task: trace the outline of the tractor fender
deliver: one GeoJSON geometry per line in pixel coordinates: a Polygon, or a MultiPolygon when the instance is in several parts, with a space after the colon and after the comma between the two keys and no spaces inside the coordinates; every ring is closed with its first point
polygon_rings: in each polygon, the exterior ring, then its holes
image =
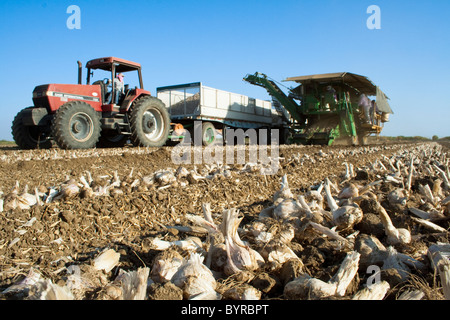
{"type": "Polygon", "coordinates": [[[134,102],[135,101],[144,96],[151,96],[151,95],[150,91],[145,90],[137,88],[135,89],[135,93],[127,96],[124,100],[121,107],[121,111],[124,112],[128,112],[134,102]]]}

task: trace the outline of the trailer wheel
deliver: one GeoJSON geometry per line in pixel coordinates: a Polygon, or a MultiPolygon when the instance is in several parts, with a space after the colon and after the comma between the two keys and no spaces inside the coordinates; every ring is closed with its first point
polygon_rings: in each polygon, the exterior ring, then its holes
{"type": "Polygon", "coordinates": [[[70,101],[61,106],[56,113],[53,122],[52,129],[54,138],[59,147],[65,149],[83,149],[95,147],[100,135],[101,125],[99,117],[96,111],[87,103],[79,101],[70,101]]]}
{"type": "Polygon", "coordinates": [[[137,101],[132,108],[130,120],[131,132],[131,141],[135,146],[152,147],[162,147],[167,141],[170,128],[170,118],[167,110],[163,102],[155,97],[145,96],[137,101]]]}
{"type": "Polygon", "coordinates": [[[18,147],[22,149],[48,149],[52,147],[52,143],[48,134],[50,131],[48,127],[38,126],[26,126],[23,122],[24,117],[27,109],[34,108],[30,107],[20,111],[15,117],[13,121],[11,129],[14,140],[18,147]]]}
{"type": "Polygon", "coordinates": [[[203,122],[202,125],[202,142],[204,146],[208,146],[214,143],[216,139],[216,130],[214,126],[211,122],[203,122]]]}

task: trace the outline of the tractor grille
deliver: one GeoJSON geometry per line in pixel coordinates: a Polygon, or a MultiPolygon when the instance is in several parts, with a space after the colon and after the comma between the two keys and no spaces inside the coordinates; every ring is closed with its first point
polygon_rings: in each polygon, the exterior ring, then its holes
{"type": "Polygon", "coordinates": [[[33,103],[35,107],[42,107],[47,108],[48,111],[49,109],[49,102],[46,93],[48,89],[49,85],[41,85],[34,88],[33,93],[33,103]]]}

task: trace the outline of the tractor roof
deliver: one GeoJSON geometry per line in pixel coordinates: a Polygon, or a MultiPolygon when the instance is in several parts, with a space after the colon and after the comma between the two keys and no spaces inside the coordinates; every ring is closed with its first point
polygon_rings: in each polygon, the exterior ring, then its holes
{"type": "Polygon", "coordinates": [[[305,84],[311,82],[327,83],[336,82],[343,82],[347,84],[361,92],[370,95],[376,95],[376,87],[367,77],[347,72],[341,72],[339,73],[332,73],[311,75],[305,76],[291,77],[284,80],[285,81],[294,81],[298,83],[305,84]]]}
{"type": "Polygon", "coordinates": [[[99,58],[91,60],[86,63],[86,68],[95,69],[100,69],[108,71],[111,71],[112,66],[113,62],[116,66],[116,72],[124,72],[136,70],[141,68],[141,65],[138,63],[114,57],[105,57],[103,58],[99,58]]]}

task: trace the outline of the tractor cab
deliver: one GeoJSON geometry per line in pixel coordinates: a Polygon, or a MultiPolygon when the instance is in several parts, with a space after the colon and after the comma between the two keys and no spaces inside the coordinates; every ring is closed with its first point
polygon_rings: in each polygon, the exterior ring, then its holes
{"type": "MultiPolygon", "coordinates": [[[[128,109],[132,101],[138,96],[143,93],[150,95],[150,92],[144,90],[142,78],[141,65],[138,63],[114,57],[107,57],[90,60],[86,63],[87,73],[86,85],[90,85],[93,79],[92,85],[100,85],[101,91],[102,111],[124,111],[128,109]],[[124,94],[120,96],[118,105],[115,104],[116,98],[119,93],[113,84],[116,76],[121,73],[125,76],[124,80],[124,94]],[[130,87],[131,82],[135,87],[130,87]]],[[[78,83],[81,84],[81,63],[79,63],[79,74],[78,83]]]]}

